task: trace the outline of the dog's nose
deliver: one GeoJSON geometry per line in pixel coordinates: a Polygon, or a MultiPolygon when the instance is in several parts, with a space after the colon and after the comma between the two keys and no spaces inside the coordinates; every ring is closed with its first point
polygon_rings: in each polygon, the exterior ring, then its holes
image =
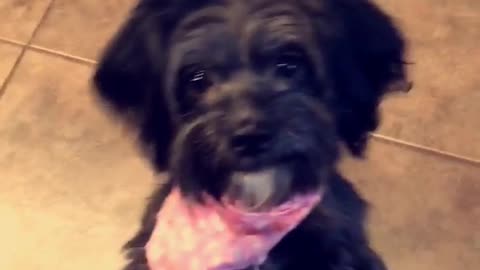
{"type": "Polygon", "coordinates": [[[267,151],[271,144],[273,137],[271,133],[266,130],[254,129],[244,129],[235,133],[233,137],[231,142],[233,150],[239,155],[244,156],[251,156],[259,154],[263,152],[267,151]]]}

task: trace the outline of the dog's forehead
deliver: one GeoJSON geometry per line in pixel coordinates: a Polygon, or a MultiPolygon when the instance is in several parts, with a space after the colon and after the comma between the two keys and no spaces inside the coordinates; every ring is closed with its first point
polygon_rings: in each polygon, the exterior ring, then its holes
{"type": "Polygon", "coordinates": [[[268,5],[249,5],[249,1],[236,1],[244,4],[217,5],[201,8],[192,12],[182,19],[174,33],[172,38],[174,53],[179,58],[187,58],[190,63],[205,60],[211,62],[223,62],[227,60],[231,65],[240,60],[234,57],[247,57],[253,50],[264,51],[272,50],[284,43],[300,43],[307,44],[312,42],[313,34],[308,16],[302,12],[300,8],[293,4],[285,4],[286,1],[270,1],[268,5]]]}

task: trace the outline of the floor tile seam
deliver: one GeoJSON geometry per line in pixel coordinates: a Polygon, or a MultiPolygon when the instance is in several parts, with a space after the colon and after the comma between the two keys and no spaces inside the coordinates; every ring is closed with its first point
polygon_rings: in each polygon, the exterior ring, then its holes
{"type": "MultiPolygon", "coordinates": [[[[46,8],[34,29],[33,30],[28,41],[21,46],[21,50],[8,74],[7,75],[4,81],[0,87],[0,101],[5,94],[9,84],[14,76],[28,48],[31,43],[47,17],[53,5],[55,0],[50,0],[46,8]]],[[[9,39],[4,39],[4,41],[16,44],[19,42],[9,39]]]]}
{"type": "Polygon", "coordinates": [[[25,47],[27,44],[23,42],[13,39],[8,38],[1,36],[0,37],[0,43],[5,44],[6,44],[19,47],[25,47]]]}
{"type": "Polygon", "coordinates": [[[54,49],[47,48],[42,46],[29,44],[31,45],[27,45],[27,50],[29,50],[50,55],[62,58],[71,61],[78,63],[85,64],[91,66],[95,66],[97,63],[97,61],[87,58],[71,54],[61,51],[54,49]]]}
{"type": "Polygon", "coordinates": [[[33,41],[37,35],[40,30],[42,26],[45,22],[50,12],[54,5],[55,1],[56,0],[50,0],[42,16],[36,26],[32,32],[28,41],[26,44],[27,44],[27,46],[31,45],[33,41]]]}
{"type": "Polygon", "coordinates": [[[88,58],[78,56],[59,50],[38,45],[34,43],[38,33],[43,25],[47,19],[50,12],[54,5],[56,0],[51,0],[43,16],[40,20],[38,25],[32,34],[30,39],[26,45],[28,50],[29,49],[34,51],[47,53],[47,54],[59,56],[65,59],[71,60],[75,62],[84,63],[92,65],[96,65],[96,61],[92,60],[88,58]]]}
{"type": "Polygon", "coordinates": [[[6,90],[16,71],[26,51],[26,46],[22,46],[21,49],[21,50],[16,59],[14,63],[10,69],[4,81],[0,86],[0,102],[2,101],[2,97],[5,95],[6,91],[6,90]]]}
{"type": "Polygon", "coordinates": [[[394,145],[414,150],[419,152],[428,154],[449,160],[466,164],[476,167],[480,168],[480,160],[466,156],[447,151],[445,151],[435,148],[407,141],[384,135],[377,133],[372,133],[372,138],[377,141],[394,145]]]}

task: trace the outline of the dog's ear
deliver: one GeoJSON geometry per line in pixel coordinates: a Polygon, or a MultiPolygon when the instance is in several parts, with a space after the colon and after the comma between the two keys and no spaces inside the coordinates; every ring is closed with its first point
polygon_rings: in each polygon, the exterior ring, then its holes
{"type": "Polygon", "coordinates": [[[341,137],[353,154],[360,155],[364,152],[368,139],[369,133],[375,130],[379,125],[378,106],[385,93],[393,91],[410,91],[411,84],[407,83],[404,58],[405,46],[404,39],[389,17],[368,0],[336,0],[331,2],[340,21],[338,42],[334,46],[338,52],[334,54],[333,64],[335,71],[336,108],[338,109],[339,133],[341,137]]]}
{"type": "Polygon", "coordinates": [[[133,12],[130,18],[113,39],[105,51],[93,79],[97,93],[115,113],[128,120],[138,128],[140,140],[153,157],[156,167],[163,170],[166,166],[172,134],[171,120],[163,92],[164,85],[163,80],[164,67],[166,60],[165,45],[162,40],[162,32],[155,16],[141,7],[137,7],[133,12]]]}

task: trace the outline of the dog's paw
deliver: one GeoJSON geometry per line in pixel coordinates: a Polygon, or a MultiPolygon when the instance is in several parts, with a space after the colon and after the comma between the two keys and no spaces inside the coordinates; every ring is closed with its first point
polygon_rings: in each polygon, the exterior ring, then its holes
{"type": "Polygon", "coordinates": [[[150,270],[147,264],[130,264],[126,266],[123,270],[150,270]]]}
{"type": "Polygon", "coordinates": [[[128,263],[126,267],[123,268],[123,270],[149,270],[145,250],[142,246],[142,248],[130,248],[125,250],[126,252],[126,257],[129,263],[128,263]]]}

